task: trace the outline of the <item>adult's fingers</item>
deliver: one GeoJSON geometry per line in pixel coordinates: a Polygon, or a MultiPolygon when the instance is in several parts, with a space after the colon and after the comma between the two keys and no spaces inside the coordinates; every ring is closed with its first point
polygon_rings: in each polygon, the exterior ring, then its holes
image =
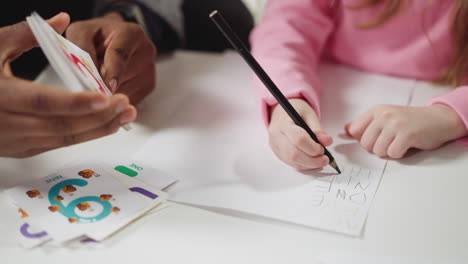
{"type": "Polygon", "coordinates": [[[98,112],[86,115],[74,117],[66,116],[37,116],[11,113],[4,115],[3,123],[9,126],[12,136],[20,137],[29,136],[53,136],[70,135],[88,131],[101,126],[107,123],[126,110],[129,106],[128,98],[122,95],[117,95],[111,103],[110,107],[98,112]]]}
{"type": "MultiPolygon", "coordinates": [[[[72,135],[44,137],[37,137],[27,138],[17,142],[9,148],[17,152],[9,153],[3,153],[0,155],[5,156],[21,158],[36,155],[43,152],[63,147],[85,142],[106,136],[117,132],[119,128],[128,123],[122,123],[122,119],[120,117],[116,117],[105,125],[85,132],[72,135]]],[[[136,110],[132,107],[122,113],[122,116],[127,115],[135,115],[136,110]]]]}
{"type": "MultiPolygon", "coordinates": [[[[3,27],[0,31],[0,36],[2,39],[0,46],[1,52],[0,51],[1,56],[0,56],[2,63],[14,60],[16,58],[25,52],[31,49],[37,45],[37,41],[30,28],[26,20],[21,22],[10,26],[3,27]]],[[[65,29],[68,25],[70,21],[69,15],[65,13],[60,13],[55,16],[47,21],[57,32],[61,34],[65,29]]]]}
{"type": "MultiPolygon", "coordinates": [[[[120,84],[119,90],[123,84],[128,81],[138,76],[143,72],[148,72],[152,75],[156,74],[155,73],[155,58],[151,56],[148,50],[140,47],[138,49],[130,59],[124,73],[122,74],[119,80],[120,84]]],[[[108,76],[107,74],[106,72],[106,76],[108,76]]]]}
{"type": "Polygon", "coordinates": [[[82,49],[89,53],[92,58],[95,65],[98,65],[97,52],[97,48],[98,48],[96,44],[99,43],[98,38],[102,36],[99,33],[100,29],[91,22],[87,21],[80,21],[74,23],[70,25],[66,31],[66,36],[68,40],[69,40],[82,49]]]}
{"type": "Polygon", "coordinates": [[[0,85],[6,87],[2,90],[3,94],[0,97],[0,104],[3,109],[13,112],[22,113],[28,113],[36,115],[75,116],[87,114],[102,110],[110,105],[111,97],[95,92],[89,92],[75,93],[62,89],[43,85],[28,81],[15,78],[11,78],[1,81],[0,85]]]}
{"type": "Polygon", "coordinates": [[[136,105],[140,102],[149,94],[155,89],[156,83],[156,75],[154,67],[154,64],[151,64],[143,71],[137,76],[133,79],[126,82],[122,84],[118,90],[118,92],[127,95],[130,99],[131,104],[136,105]]]}
{"type": "Polygon", "coordinates": [[[47,22],[57,33],[62,34],[66,29],[69,25],[70,21],[70,17],[67,13],[63,12],[61,12],[53,17],[45,21],[47,21],[47,22]]]}
{"type": "Polygon", "coordinates": [[[100,138],[104,136],[112,134],[118,131],[121,126],[125,125],[129,122],[133,121],[136,116],[136,109],[131,106],[122,113],[122,114],[118,116],[103,126],[94,129],[90,131],[85,132],[74,135],[72,135],[61,137],[54,137],[64,146],[71,145],[81,143],[95,139],[100,138]],[[122,119],[126,116],[130,116],[134,117],[129,121],[125,120],[127,122],[122,122],[122,119]]]}
{"type": "Polygon", "coordinates": [[[129,62],[139,44],[139,41],[135,34],[136,27],[140,27],[137,25],[131,25],[133,26],[126,25],[127,28],[118,31],[114,34],[112,39],[109,44],[104,56],[104,61],[103,65],[105,73],[104,78],[105,82],[109,85],[112,91],[115,92],[123,78],[122,76],[127,68],[129,62]]]}

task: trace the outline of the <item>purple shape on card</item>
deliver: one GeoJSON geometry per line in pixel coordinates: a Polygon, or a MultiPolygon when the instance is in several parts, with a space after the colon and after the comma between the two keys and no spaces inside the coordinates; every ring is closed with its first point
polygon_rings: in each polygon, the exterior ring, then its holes
{"type": "Polygon", "coordinates": [[[151,199],[155,199],[159,196],[147,190],[140,187],[133,187],[128,190],[131,190],[133,192],[137,192],[150,198],[151,199]]]}
{"type": "Polygon", "coordinates": [[[98,241],[91,238],[87,238],[80,241],[82,243],[99,243],[98,241]]]}
{"type": "Polygon", "coordinates": [[[28,238],[35,239],[43,237],[48,235],[47,232],[43,231],[38,233],[33,234],[28,232],[29,225],[28,223],[24,223],[21,227],[20,230],[21,234],[26,237],[28,238]]]}

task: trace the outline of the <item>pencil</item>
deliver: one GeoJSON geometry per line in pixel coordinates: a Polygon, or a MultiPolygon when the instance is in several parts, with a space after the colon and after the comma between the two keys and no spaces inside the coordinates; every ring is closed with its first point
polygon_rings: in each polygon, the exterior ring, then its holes
{"type": "Polygon", "coordinates": [[[329,159],[329,165],[335,169],[339,174],[341,172],[334,158],[324,145],[320,143],[317,137],[314,133],[278,88],[268,75],[251,54],[247,48],[220,13],[215,9],[209,16],[224,36],[243,58],[275,98],[281,106],[287,113],[289,115],[296,125],[304,129],[314,141],[321,145],[324,149],[324,153],[329,159]]]}

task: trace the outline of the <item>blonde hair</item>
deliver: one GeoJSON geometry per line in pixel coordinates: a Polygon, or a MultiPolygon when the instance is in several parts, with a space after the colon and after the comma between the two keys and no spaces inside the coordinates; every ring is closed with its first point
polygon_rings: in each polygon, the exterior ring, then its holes
{"type": "MultiPolygon", "coordinates": [[[[453,59],[446,69],[436,81],[442,83],[454,86],[459,86],[467,82],[468,74],[468,0],[456,0],[455,7],[456,12],[454,18],[453,24],[451,29],[455,44],[455,54],[453,59]]],[[[357,27],[365,29],[370,29],[383,24],[392,18],[399,12],[403,5],[403,0],[365,0],[358,5],[350,7],[352,9],[361,9],[379,5],[383,5],[383,10],[370,21],[357,27]]],[[[413,0],[417,2],[421,0],[413,0]]]]}

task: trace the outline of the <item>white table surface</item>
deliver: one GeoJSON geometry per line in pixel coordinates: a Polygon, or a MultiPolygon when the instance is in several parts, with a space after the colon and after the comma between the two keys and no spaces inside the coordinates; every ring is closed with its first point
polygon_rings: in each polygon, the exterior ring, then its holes
{"type": "MultiPolygon", "coordinates": [[[[420,152],[398,161],[389,162],[371,208],[363,237],[355,238],[282,223],[253,218],[233,216],[189,206],[174,204],[135,223],[121,235],[121,240],[101,249],[36,248],[32,250],[24,249],[17,245],[13,237],[8,235],[8,224],[16,220],[15,216],[1,214],[0,231],[4,233],[0,239],[0,263],[126,263],[139,261],[153,263],[371,263],[468,263],[468,148],[458,143],[452,143],[434,151],[420,152]]],[[[59,149],[29,159],[14,159],[0,158],[0,211],[8,206],[4,191],[25,180],[44,176],[68,162],[89,154],[96,155],[118,152],[124,153],[131,157],[163,123],[164,111],[171,111],[171,93],[172,83],[180,78],[190,81],[190,76],[209,71],[210,67],[197,67],[197,65],[209,65],[210,60],[218,60],[220,55],[203,53],[179,52],[158,62],[158,90],[144,101],[139,117],[131,132],[121,131],[112,136],[75,146],[59,149]],[[160,102],[156,108],[151,102],[160,102]]],[[[411,105],[423,105],[432,96],[447,92],[448,88],[417,81],[411,105]]],[[[54,72],[48,69],[40,76],[39,81],[54,85],[61,85],[54,72]]],[[[244,65],[233,65],[233,67],[247,67],[244,65]]]]}

